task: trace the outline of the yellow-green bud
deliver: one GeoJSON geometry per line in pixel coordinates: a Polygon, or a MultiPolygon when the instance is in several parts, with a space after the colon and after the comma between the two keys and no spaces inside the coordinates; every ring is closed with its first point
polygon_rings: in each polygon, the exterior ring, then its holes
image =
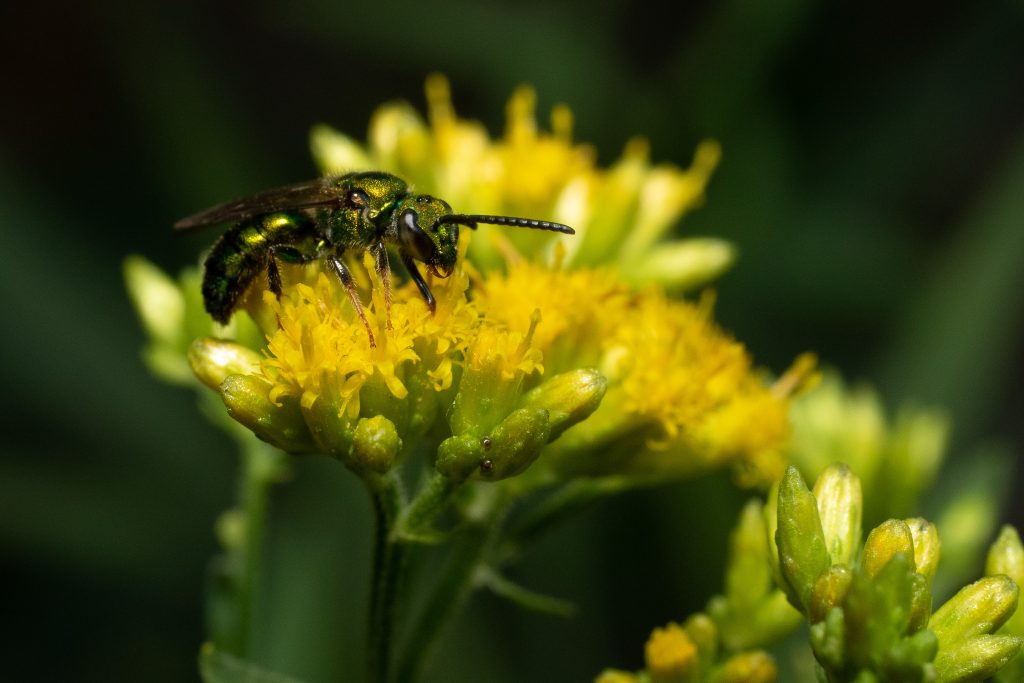
{"type": "Polygon", "coordinates": [[[717,658],[718,636],[718,630],[714,622],[706,613],[697,613],[690,616],[682,626],[691,640],[698,647],[699,658],[703,661],[712,662],[717,658]]]}
{"type": "Polygon", "coordinates": [[[735,655],[713,670],[707,680],[711,683],[772,683],[778,679],[778,668],[771,656],[764,651],[753,651],[735,655]]]}
{"type": "Polygon", "coordinates": [[[478,437],[472,434],[464,434],[451,437],[440,444],[435,465],[437,471],[455,481],[462,481],[470,477],[491,481],[495,481],[519,474],[529,467],[538,457],[550,434],[548,411],[541,408],[522,408],[513,412],[486,436],[478,437]]]}
{"type": "Polygon", "coordinates": [[[599,406],[607,388],[607,380],[595,369],[579,369],[554,376],[524,395],[520,402],[520,407],[546,409],[549,414],[550,439],[554,440],[566,429],[590,416],[599,406]]]}
{"type": "Polygon", "coordinates": [[[934,613],[929,621],[928,628],[934,632],[940,643],[940,650],[951,648],[963,641],[994,632],[1012,615],[1017,606],[1018,588],[1015,582],[1004,574],[983,578],[963,588],[934,613]]]}
{"type": "Polygon", "coordinates": [[[699,660],[698,648],[684,629],[677,624],[671,623],[663,628],[655,628],[645,646],[645,655],[646,667],[653,683],[689,683],[696,680],[699,660]]]}
{"type": "Polygon", "coordinates": [[[850,564],[856,556],[859,546],[862,533],[861,522],[863,505],[860,479],[844,464],[831,464],[819,475],[813,490],[816,499],[822,527],[830,560],[834,564],[850,564]]]}
{"type": "Polygon", "coordinates": [[[935,574],[940,557],[940,542],[938,532],[935,525],[922,518],[913,518],[905,520],[912,535],[916,572],[924,576],[929,586],[935,574]]]}
{"type": "Polygon", "coordinates": [[[261,378],[251,375],[229,375],[220,386],[218,390],[230,416],[248,428],[260,438],[288,452],[295,453],[310,452],[316,449],[297,402],[289,397],[284,398],[278,406],[269,400],[270,384],[261,378]]]}
{"type": "Polygon", "coordinates": [[[188,361],[194,373],[199,380],[211,388],[218,389],[229,375],[242,375],[255,374],[259,370],[261,355],[255,351],[233,341],[204,337],[193,340],[188,352],[188,361]]]}
{"type": "Polygon", "coordinates": [[[986,575],[1006,574],[1019,585],[1024,584],[1024,546],[1016,529],[1010,525],[1004,525],[999,535],[989,550],[986,563],[986,575]]]}
{"type": "Polygon", "coordinates": [[[846,565],[834,565],[819,576],[812,590],[808,612],[808,619],[812,624],[823,620],[831,609],[840,605],[845,597],[852,579],[852,572],[846,565]]]}
{"type": "Polygon", "coordinates": [[[727,599],[734,608],[739,609],[749,608],[765,597],[772,589],[771,565],[767,562],[769,550],[768,538],[766,533],[763,508],[759,500],[751,500],[744,506],[738,523],[730,537],[730,546],[725,578],[725,591],[727,599]]]}
{"type": "Polygon", "coordinates": [[[870,532],[865,542],[862,560],[862,566],[871,577],[875,577],[896,554],[904,554],[913,564],[914,552],[913,537],[907,523],[901,520],[890,519],[878,526],[870,532]]]}
{"type": "Polygon", "coordinates": [[[381,415],[360,419],[356,425],[352,444],[351,467],[358,470],[367,470],[377,474],[384,474],[394,466],[402,447],[402,442],[393,423],[385,417],[381,415]]]}
{"type": "Polygon", "coordinates": [[[778,526],[776,538],[779,551],[780,569],[784,580],[792,590],[792,596],[799,600],[793,605],[806,614],[811,592],[817,579],[829,566],[829,558],[815,498],[805,485],[798,470],[790,465],[780,483],[778,501],[778,526]]]}
{"type": "Polygon", "coordinates": [[[979,681],[988,679],[1005,666],[1020,653],[1024,639],[1015,636],[1003,635],[982,635],[960,641],[950,647],[941,647],[934,661],[934,665],[938,681],[979,681]]]}
{"type": "MultiPolygon", "coordinates": [[[[986,574],[991,576],[1001,574],[1009,576],[1020,588],[1024,583],[1024,547],[1016,529],[1012,526],[1007,525],[1002,528],[998,537],[989,550],[986,563],[986,574]]],[[[1003,630],[1013,635],[1024,636],[1024,610],[1018,609],[1007,623],[1003,630]]]]}

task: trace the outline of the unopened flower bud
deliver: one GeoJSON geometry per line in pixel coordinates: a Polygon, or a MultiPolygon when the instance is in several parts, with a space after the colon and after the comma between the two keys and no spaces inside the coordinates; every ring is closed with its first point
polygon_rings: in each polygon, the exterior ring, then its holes
{"type": "Polygon", "coordinates": [[[519,403],[521,407],[547,409],[549,416],[550,439],[554,440],[566,429],[590,416],[599,406],[607,388],[607,380],[595,369],[579,369],[552,377],[524,395],[519,403]]]}
{"type": "Polygon", "coordinates": [[[401,450],[402,442],[393,423],[385,417],[381,415],[360,419],[355,427],[352,445],[351,466],[358,470],[367,470],[377,474],[384,474],[393,467],[401,450]]]}
{"type": "Polygon", "coordinates": [[[907,523],[901,520],[890,519],[878,526],[869,533],[865,542],[862,560],[862,565],[869,576],[877,576],[882,569],[898,554],[904,554],[913,564],[914,554],[913,536],[907,523]]]}
{"type": "Polygon", "coordinates": [[[513,412],[487,435],[480,437],[468,433],[451,437],[440,444],[435,465],[437,471],[455,481],[462,481],[471,476],[477,479],[495,481],[519,474],[535,461],[550,436],[548,411],[541,408],[522,408],[513,412]]]}
{"type": "Polygon", "coordinates": [[[1006,665],[1020,653],[1024,638],[1007,635],[983,635],[961,641],[950,647],[941,647],[935,659],[934,667],[940,681],[976,681],[987,680],[1006,665]]]}
{"type": "Polygon", "coordinates": [[[771,656],[764,651],[754,651],[734,655],[712,671],[708,679],[709,683],[772,683],[778,679],[778,668],[771,656]]]}
{"type": "Polygon", "coordinates": [[[983,578],[963,588],[936,611],[929,621],[928,628],[934,632],[943,651],[963,641],[994,632],[1012,615],[1017,606],[1018,588],[1015,582],[1004,574],[983,578]]]}
{"type": "Polygon", "coordinates": [[[188,352],[188,361],[196,377],[210,388],[217,389],[229,375],[246,375],[258,372],[261,356],[254,350],[232,341],[203,337],[193,341],[188,352]]]}
{"type": "Polygon", "coordinates": [[[934,577],[940,557],[940,542],[938,532],[935,525],[922,518],[913,518],[905,520],[912,535],[916,572],[925,577],[929,586],[934,577]]]}
{"type": "Polygon", "coordinates": [[[778,528],[776,534],[782,576],[798,601],[794,606],[806,613],[811,592],[817,579],[829,566],[829,558],[815,498],[805,485],[798,470],[790,465],[780,483],[778,502],[778,528]]]}
{"type": "Polygon", "coordinates": [[[288,452],[295,453],[314,451],[315,447],[299,406],[292,400],[284,400],[277,406],[269,398],[270,384],[261,378],[251,375],[230,375],[221,384],[218,389],[231,417],[251,430],[260,438],[288,452]]]}
{"type": "Polygon", "coordinates": [[[811,624],[824,620],[831,609],[840,605],[845,597],[852,579],[851,569],[844,565],[834,565],[819,576],[812,591],[809,605],[808,618],[811,624]]]}
{"type": "Polygon", "coordinates": [[[813,490],[831,563],[849,565],[856,556],[860,543],[862,533],[861,522],[863,505],[860,479],[845,465],[841,464],[831,464],[818,477],[813,490]]]}
{"type": "Polygon", "coordinates": [[[663,628],[655,628],[645,646],[646,667],[653,683],[688,683],[695,680],[698,668],[698,648],[684,629],[677,624],[671,623],[663,628]]]}

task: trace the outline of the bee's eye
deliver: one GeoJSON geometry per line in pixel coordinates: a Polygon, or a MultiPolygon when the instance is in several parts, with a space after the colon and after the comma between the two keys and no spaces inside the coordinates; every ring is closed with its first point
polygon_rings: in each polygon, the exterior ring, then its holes
{"type": "Polygon", "coordinates": [[[400,215],[399,231],[399,238],[402,245],[412,256],[418,260],[429,263],[435,259],[436,251],[436,246],[419,225],[417,221],[417,213],[411,209],[407,209],[400,215]]]}

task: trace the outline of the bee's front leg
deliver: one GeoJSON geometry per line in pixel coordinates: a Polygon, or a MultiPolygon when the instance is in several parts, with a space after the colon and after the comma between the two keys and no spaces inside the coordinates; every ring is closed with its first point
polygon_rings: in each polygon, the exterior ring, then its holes
{"type": "Polygon", "coordinates": [[[335,254],[331,255],[326,258],[328,265],[335,273],[345,288],[351,300],[356,311],[363,323],[369,338],[369,343],[371,348],[375,347],[375,342],[373,334],[363,309],[361,301],[352,276],[348,268],[344,263],[341,257],[343,251],[339,251],[335,254]]]}
{"type": "Polygon", "coordinates": [[[414,281],[418,288],[432,314],[436,313],[436,302],[429,287],[419,271],[411,255],[404,249],[400,249],[400,255],[404,265],[413,281],[414,281]]]}

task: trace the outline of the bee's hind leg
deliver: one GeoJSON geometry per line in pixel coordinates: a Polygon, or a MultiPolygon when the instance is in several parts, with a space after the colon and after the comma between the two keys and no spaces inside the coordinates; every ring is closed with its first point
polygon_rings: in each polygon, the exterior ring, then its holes
{"type": "Polygon", "coordinates": [[[282,282],[277,260],[292,264],[301,264],[310,262],[318,258],[318,254],[308,254],[292,246],[286,245],[275,245],[268,248],[269,256],[267,268],[269,290],[279,299],[282,293],[282,282]]]}

